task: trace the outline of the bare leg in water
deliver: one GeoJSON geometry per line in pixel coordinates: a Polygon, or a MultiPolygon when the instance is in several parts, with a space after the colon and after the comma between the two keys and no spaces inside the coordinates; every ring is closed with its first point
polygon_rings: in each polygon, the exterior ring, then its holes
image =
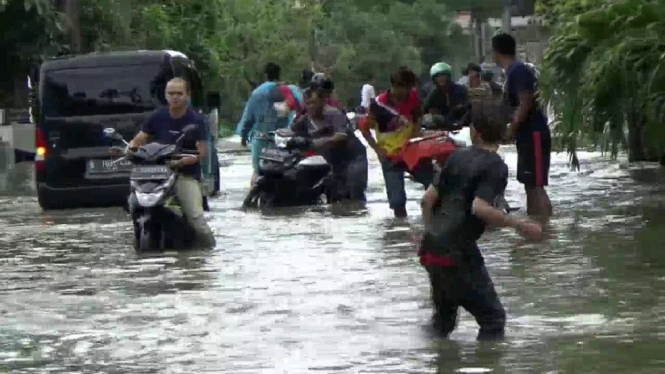
{"type": "Polygon", "coordinates": [[[250,189],[254,187],[258,178],[258,174],[255,170],[252,174],[250,184],[250,189]]]}
{"type": "Polygon", "coordinates": [[[527,203],[527,214],[532,217],[539,219],[543,223],[547,222],[553,213],[553,208],[549,197],[544,187],[526,187],[527,203]]]}

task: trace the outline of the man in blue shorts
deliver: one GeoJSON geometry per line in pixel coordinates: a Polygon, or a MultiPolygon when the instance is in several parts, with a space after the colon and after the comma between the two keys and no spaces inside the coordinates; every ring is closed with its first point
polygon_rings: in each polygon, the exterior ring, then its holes
{"type": "Polygon", "coordinates": [[[538,101],[537,80],[532,70],[523,62],[516,60],[516,41],[511,35],[503,33],[492,37],[492,45],[495,62],[505,70],[506,80],[504,90],[507,103],[516,110],[508,131],[510,140],[515,139],[518,155],[517,180],[525,186],[527,198],[527,214],[546,220],[552,215],[552,205],[545,188],[548,184],[548,177],[550,164],[551,142],[551,135],[546,116],[543,111],[538,101]]]}

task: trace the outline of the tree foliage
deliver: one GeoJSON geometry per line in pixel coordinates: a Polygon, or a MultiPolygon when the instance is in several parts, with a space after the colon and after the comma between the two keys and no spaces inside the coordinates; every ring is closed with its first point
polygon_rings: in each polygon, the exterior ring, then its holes
{"type": "MultiPolygon", "coordinates": [[[[303,69],[314,65],[329,72],[335,80],[338,94],[343,100],[356,99],[360,88],[369,75],[377,76],[380,87],[391,70],[404,65],[420,72],[427,71],[430,64],[444,59],[449,62],[465,63],[470,54],[470,41],[454,21],[455,12],[462,2],[458,0],[409,0],[394,2],[376,1],[326,0],[76,0],[78,5],[80,52],[138,49],[169,49],[182,51],[195,61],[204,78],[207,90],[220,90],[224,101],[223,111],[230,119],[237,118],[250,91],[245,76],[261,81],[263,66],[271,60],[282,65],[284,80],[295,82],[303,69]]],[[[0,0],[0,16],[2,21],[3,44],[11,57],[4,70],[23,81],[31,62],[59,54],[77,52],[69,31],[72,25],[62,6],[67,0],[0,0]]],[[[10,87],[2,87],[6,93],[10,87]]]]}
{"type": "Polygon", "coordinates": [[[567,0],[541,4],[540,9],[549,19],[556,21],[553,38],[544,59],[541,82],[542,95],[553,110],[557,128],[564,145],[571,152],[573,164],[577,162],[573,152],[580,136],[589,136],[601,142],[603,149],[616,156],[622,144],[626,143],[624,132],[628,132],[627,143],[630,161],[639,161],[657,158],[665,148],[665,135],[662,126],[665,115],[665,41],[660,37],[665,31],[665,0],[591,0],[577,1],[567,0]]]}

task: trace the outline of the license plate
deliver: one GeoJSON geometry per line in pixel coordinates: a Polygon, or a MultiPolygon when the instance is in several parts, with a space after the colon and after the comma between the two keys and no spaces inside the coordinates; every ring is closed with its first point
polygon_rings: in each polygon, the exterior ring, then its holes
{"type": "Polygon", "coordinates": [[[267,159],[282,162],[280,161],[284,161],[289,155],[289,151],[281,149],[277,148],[263,148],[260,153],[259,157],[265,159],[267,159]]]}
{"type": "Polygon", "coordinates": [[[129,160],[125,160],[118,162],[114,162],[117,160],[111,159],[93,159],[87,161],[86,169],[88,174],[106,174],[123,173],[130,172],[132,168],[132,164],[129,160]]]}
{"type": "Polygon", "coordinates": [[[166,179],[170,174],[169,168],[165,165],[144,165],[142,166],[136,166],[132,169],[131,178],[134,179],[166,179]]]}

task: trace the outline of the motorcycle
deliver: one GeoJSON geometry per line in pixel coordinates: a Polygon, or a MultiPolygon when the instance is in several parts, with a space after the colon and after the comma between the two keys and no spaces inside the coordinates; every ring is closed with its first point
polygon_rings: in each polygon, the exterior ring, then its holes
{"type": "Polygon", "coordinates": [[[296,136],[289,130],[281,130],[268,133],[268,145],[259,152],[259,177],[244,200],[243,207],[276,207],[306,205],[312,205],[322,202],[323,196],[326,204],[334,201],[333,190],[332,168],[323,157],[310,151],[310,140],[300,136],[296,136]]]}
{"type": "MultiPolygon", "coordinates": [[[[189,157],[196,157],[196,152],[184,152],[181,148],[182,142],[190,132],[196,129],[196,125],[190,125],[185,127],[181,133],[174,132],[174,136],[180,133],[175,145],[153,142],[146,145],[128,150],[123,157],[113,162],[117,163],[127,160],[131,162],[133,166],[130,176],[130,192],[127,209],[131,216],[134,230],[134,247],[137,252],[160,251],[167,249],[183,249],[195,247],[197,240],[196,233],[184,217],[177,201],[175,187],[179,174],[168,166],[170,161],[189,157]]],[[[127,143],[113,128],[107,128],[103,130],[107,137],[127,143]]],[[[123,152],[123,148],[111,147],[115,153],[123,152]]]]}

